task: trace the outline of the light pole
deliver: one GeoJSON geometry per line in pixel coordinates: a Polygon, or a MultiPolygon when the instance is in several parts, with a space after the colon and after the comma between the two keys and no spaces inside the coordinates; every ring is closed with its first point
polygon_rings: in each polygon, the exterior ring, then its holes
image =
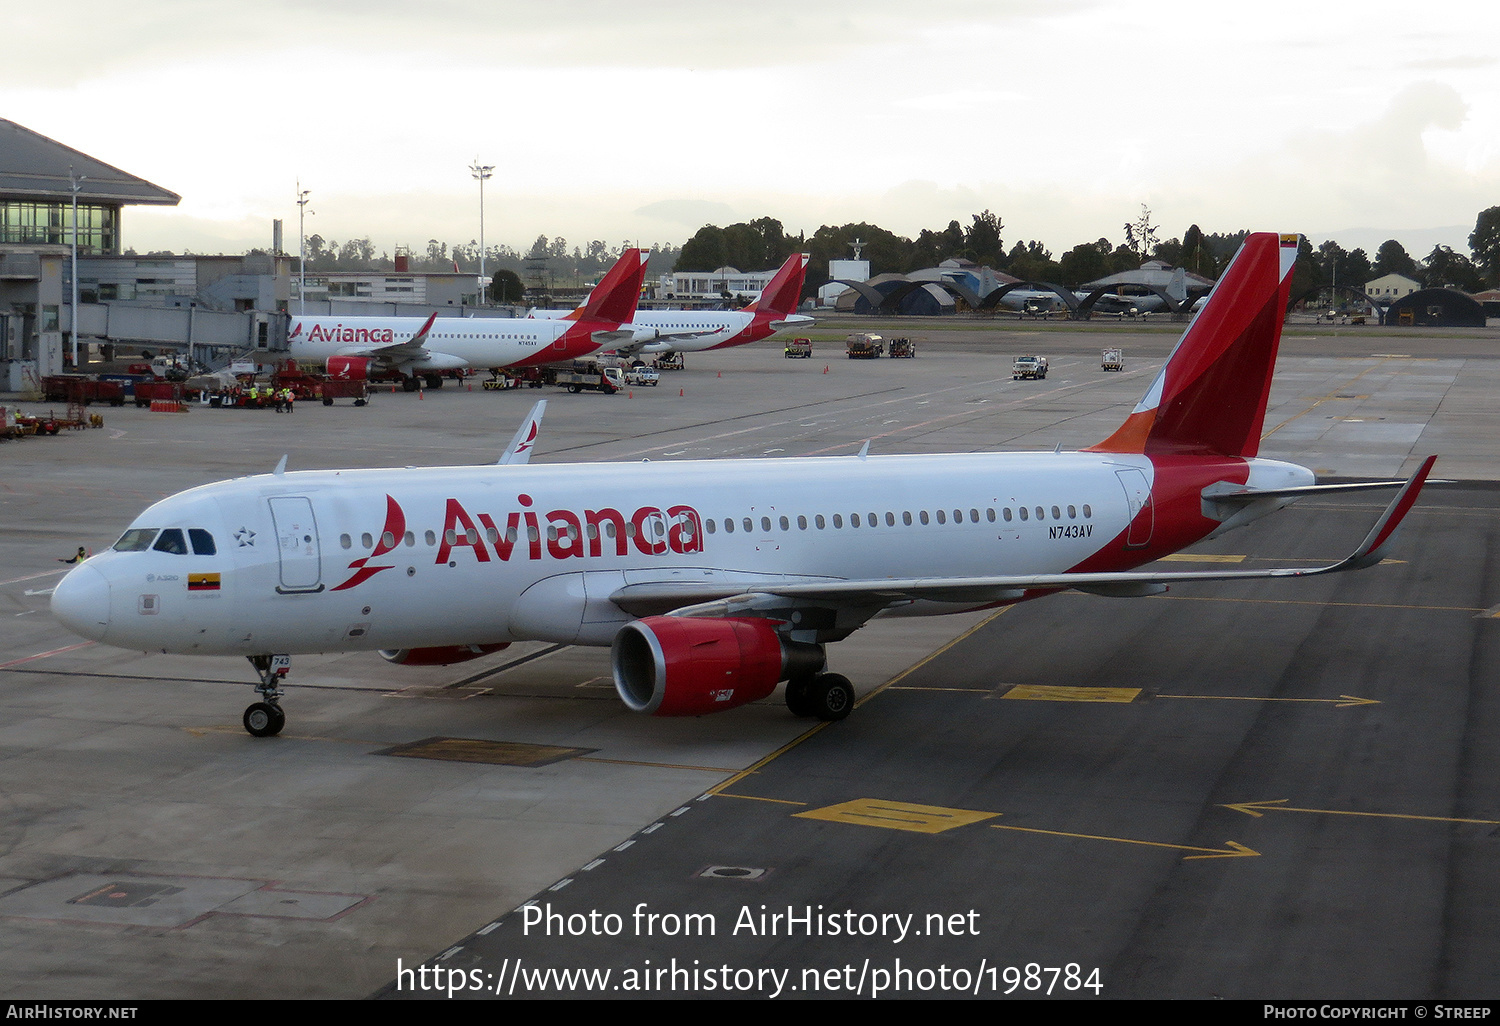
{"type": "Polygon", "coordinates": [[[78,369],[78,194],[86,176],[76,176],[70,164],[70,186],[72,197],[71,268],[71,318],[70,323],[72,368],[75,373],[78,369]]]}
{"type": "Polygon", "coordinates": [[[299,313],[305,313],[305,220],[306,206],[309,201],[310,190],[301,190],[299,178],[296,183],[297,189],[297,203],[299,210],[299,313]]]}
{"type": "Polygon", "coordinates": [[[484,182],[491,177],[494,169],[493,165],[480,165],[477,156],[474,164],[470,165],[471,174],[479,183],[480,205],[480,279],[481,295],[485,294],[485,277],[486,271],[484,197],[484,182]]]}

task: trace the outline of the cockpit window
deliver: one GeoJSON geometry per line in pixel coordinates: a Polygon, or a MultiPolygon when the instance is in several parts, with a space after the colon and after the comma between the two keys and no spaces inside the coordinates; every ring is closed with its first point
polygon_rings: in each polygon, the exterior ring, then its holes
{"type": "Polygon", "coordinates": [[[216,554],[216,546],[212,535],[208,531],[201,529],[189,529],[188,534],[192,544],[193,555],[202,556],[212,556],[216,554]]]}
{"type": "Polygon", "coordinates": [[[115,551],[127,552],[148,550],[159,529],[152,528],[150,529],[133,529],[126,531],[113,547],[115,551]]]}
{"type": "Polygon", "coordinates": [[[153,548],[156,551],[184,555],[188,552],[182,529],[164,529],[153,548]]]}

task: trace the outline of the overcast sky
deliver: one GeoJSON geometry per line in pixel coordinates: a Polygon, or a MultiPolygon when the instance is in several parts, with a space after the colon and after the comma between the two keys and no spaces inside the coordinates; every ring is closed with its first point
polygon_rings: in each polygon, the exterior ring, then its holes
{"type": "Polygon", "coordinates": [[[12,5],[0,78],[3,116],[182,195],[178,208],[127,210],[123,242],[132,248],[232,252],[269,244],[273,217],[286,220],[288,249],[296,250],[296,181],[311,192],[307,232],[338,241],[369,235],[378,251],[479,237],[478,187],[466,168],[477,159],[496,168],[486,188],[486,241],[524,249],[541,233],[570,240],[680,244],[702,225],[775,216],[792,232],[863,219],[908,236],[989,207],[1003,218],[1005,243],[1038,238],[1057,254],[1102,234],[1117,243],[1144,202],[1167,238],[1196,222],[1206,231],[1293,230],[1371,249],[1392,232],[1420,257],[1438,240],[1464,251],[1477,211],[1500,203],[1500,7],[1473,1],[1302,0],[1175,4],[1139,0],[951,0],[931,5],[899,0],[767,0],[725,8],[692,0],[514,2],[510,0],[235,0],[75,0],[67,5],[12,5]]]}

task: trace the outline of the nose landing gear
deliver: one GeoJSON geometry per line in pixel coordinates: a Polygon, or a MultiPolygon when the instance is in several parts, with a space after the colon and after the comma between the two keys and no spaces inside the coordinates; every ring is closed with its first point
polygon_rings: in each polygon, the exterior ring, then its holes
{"type": "Polygon", "coordinates": [[[245,710],[242,721],[247,732],[256,737],[266,737],[279,735],[285,724],[285,714],[278,702],[285,692],[278,686],[290,671],[290,657],[286,655],[257,655],[247,657],[260,680],[254,687],[264,700],[253,703],[245,710]]]}

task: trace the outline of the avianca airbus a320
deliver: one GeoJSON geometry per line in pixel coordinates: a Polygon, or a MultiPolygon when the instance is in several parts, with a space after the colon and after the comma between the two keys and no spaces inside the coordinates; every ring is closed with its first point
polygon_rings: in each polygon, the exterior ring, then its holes
{"type": "Polygon", "coordinates": [[[1244,524],[1303,496],[1367,485],[1316,485],[1311,470],[1256,457],[1298,236],[1251,235],[1133,413],[1112,436],[1084,451],[539,465],[527,463],[541,410],[532,413],[497,466],[275,473],[196,487],[148,507],[112,548],[72,570],[54,591],[51,608],[64,626],[87,638],[126,649],[247,656],[258,670],[260,698],[243,716],[252,735],[276,734],[284,724],[280,684],[291,654],[367,649],[397,663],[443,664],[471,659],[524,638],[610,647],[617,694],[630,709],[658,715],[701,715],[764,698],[786,680],[786,703],[795,714],[838,720],[848,713],[855,697],[848,679],[825,671],[825,645],[846,638],[874,616],[927,615],[1014,603],[1070,588],[1110,596],[1156,595],[1173,582],[1313,576],[1376,564],[1430,472],[1433,456],[1404,484],[1390,505],[1351,556],[1324,567],[1212,572],[1132,570],[1205,538],[1244,524]]]}
{"type": "MultiPolygon", "coordinates": [[[[779,331],[804,329],[814,324],[814,318],[797,313],[809,257],[805,254],[792,254],[772,278],[755,302],[741,310],[723,311],[641,310],[634,315],[633,324],[654,341],[619,346],[617,351],[627,354],[701,351],[734,347],[766,338],[779,331]]],[[[546,319],[572,315],[559,312],[538,310],[530,314],[533,318],[546,319]]]]}
{"type": "Polygon", "coordinates": [[[655,338],[655,332],[633,327],[630,322],[635,312],[649,254],[641,249],[627,249],[579,308],[558,321],[510,318],[439,318],[435,313],[424,321],[411,317],[335,317],[293,316],[288,334],[289,354],[300,362],[325,364],[331,377],[362,379],[371,371],[400,370],[408,391],[417,390],[417,377],[425,377],[429,387],[441,387],[442,372],[470,367],[495,368],[566,361],[632,342],[655,338]]]}

